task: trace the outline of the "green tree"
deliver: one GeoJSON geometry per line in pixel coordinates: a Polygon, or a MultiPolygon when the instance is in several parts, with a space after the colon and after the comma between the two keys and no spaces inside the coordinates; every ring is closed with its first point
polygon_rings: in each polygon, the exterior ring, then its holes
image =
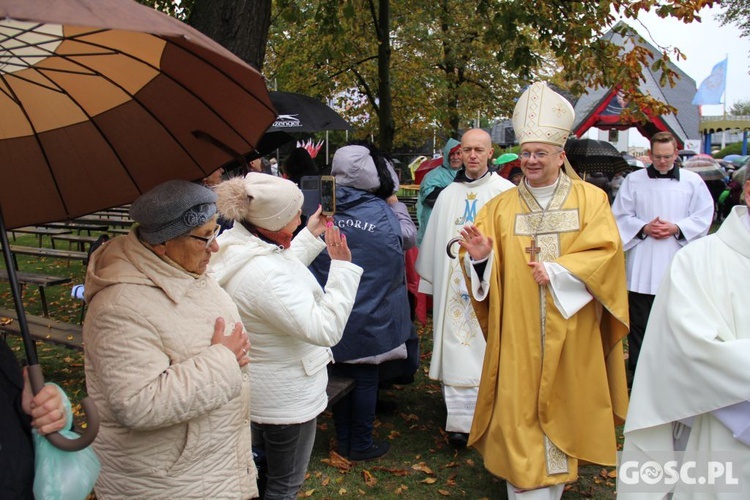
{"type": "Polygon", "coordinates": [[[721,5],[727,9],[718,17],[721,21],[722,25],[733,24],[739,27],[742,33],[741,36],[746,37],[750,36],[750,4],[745,0],[722,0],[721,5]]]}
{"type": "Polygon", "coordinates": [[[737,116],[750,116],[750,100],[739,100],[734,103],[730,109],[730,114],[737,116]]]}
{"type": "MultiPolygon", "coordinates": [[[[714,0],[564,1],[527,2],[520,0],[417,0],[389,2],[391,18],[389,38],[394,50],[388,52],[375,0],[278,0],[274,6],[274,21],[271,27],[267,73],[283,89],[317,94],[321,98],[340,94],[344,89],[361,97],[346,112],[368,136],[379,132],[381,146],[408,144],[436,128],[451,135],[476,116],[509,117],[515,98],[525,84],[537,78],[552,79],[578,96],[589,86],[620,87],[631,104],[628,110],[633,121],[645,119],[645,113],[664,114],[675,110],[638,90],[643,66],[648,64],[661,73],[661,84],[672,85],[677,75],[667,66],[671,60],[684,58],[677,47],[660,47],[660,53],[652,54],[638,45],[625,53],[601,36],[619,19],[635,20],[642,11],[654,9],[662,17],[673,17],[688,23],[699,19],[696,14],[703,7],[715,4],[714,0]],[[390,56],[390,80],[383,80],[384,52],[390,56]],[[383,104],[387,95],[392,95],[393,117],[383,104]],[[389,138],[392,122],[395,141],[389,138]]],[[[615,29],[624,33],[629,27],[623,25],[615,29]]]]}
{"type": "MultiPolygon", "coordinates": [[[[274,0],[191,0],[176,4],[169,0],[141,0],[186,20],[259,69],[265,60],[264,74],[279,89],[302,92],[323,99],[347,103],[345,114],[364,136],[378,136],[381,148],[414,143],[433,131],[454,135],[474,117],[508,117],[522,87],[537,78],[549,79],[578,96],[589,86],[619,87],[630,103],[627,112],[633,122],[644,119],[647,113],[659,115],[676,111],[638,90],[644,64],[661,73],[661,85],[672,85],[678,76],[669,67],[669,61],[685,58],[677,47],[660,47],[656,55],[637,45],[625,52],[602,37],[619,19],[634,21],[641,12],[653,10],[662,18],[672,17],[687,23],[699,20],[698,10],[719,3],[715,0],[547,0],[539,2],[520,0],[274,0]]],[[[630,28],[623,24],[613,28],[623,33],[630,28]]],[[[728,2],[744,5],[740,0],[728,2]]]]}

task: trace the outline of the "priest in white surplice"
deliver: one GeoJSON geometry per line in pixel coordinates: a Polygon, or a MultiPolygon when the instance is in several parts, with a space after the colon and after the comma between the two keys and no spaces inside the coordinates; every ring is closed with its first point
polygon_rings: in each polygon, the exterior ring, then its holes
{"type": "MultiPolygon", "coordinates": [[[[686,247],[676,255],[654,302],[633,386],[625,430],[625,451],[641,451],[650,457],[655,454],[664,461],[664,451],[709,452],[731,452],[734,458],[732,472],[744,491],[733,495],[716,490],[705,496],[697,495],[693,488],[681,486],[683,490],[673,498],[750,498],[750,358],[750,219],[747,206],[736,206],[717,232],[686,247]]],[[[666,491],[652,495],[620,488],[618,499],[661,499],[666,495],[666,491]]],[[[744,183],[744,199],[750,203],[750,179],[744,183]]]]}
{"type": "Polygon", "coordinates": [[[658,132],[651,137],[651,165],[628,175],[623,182],[614,200],[612,208],[626,253],[626,265],[630,318],[630,331],[628,335],[629,355],[628,363],[631,373],[635,371],[651,308],[657,290],[668,267],[676,253],[686,244],[708,234],[713,218],[714,203],[706,184],[698,174],[676,166],[677,146],[675,137],[669,132],[658,132]]]}
{"type": "Polygon", "coordinates": [[[458,236],[464,224],[473,222],[480,208],[496,195],[515,186],[507,180],[488,170],[488,162],[493,151],[490,135],[480,129],[471,129],[462,136],[461,151],[464,168],[457,173],[455,180],[441,192],[435,204],[423,238],[416,268],[420,276],[419,292],[433,295],[433,326],[434,342],[429,374],[431,378],[442,381],[447,410],[446,431],[452,444],[458,447],[465,446],[472,422],[486,343],[472,307],[458,260],[449,258],[445,247],[451,239],[458,236]]]}

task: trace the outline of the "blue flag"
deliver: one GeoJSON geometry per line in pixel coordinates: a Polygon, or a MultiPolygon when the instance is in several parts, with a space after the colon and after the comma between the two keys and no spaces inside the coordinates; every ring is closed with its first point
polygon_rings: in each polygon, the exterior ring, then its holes
{"type": "Polygon", "coordinates": [[[710,75],[701,83],[692,101],[693,105],[721,104],[721,99],[726,87],[726,80],[727,64],[728,58],[725,58],[724,60],[716,64],[713,68],[710,75]]]}

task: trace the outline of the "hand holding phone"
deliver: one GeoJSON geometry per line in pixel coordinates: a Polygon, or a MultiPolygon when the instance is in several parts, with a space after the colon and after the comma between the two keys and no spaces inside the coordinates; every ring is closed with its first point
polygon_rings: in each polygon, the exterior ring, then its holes
{"type": "Polygon", "coordinates": [[[331,176],[320,176],[320,203],[322,207],[322,214],[328,216],[334,216],[336,209],[336,204],[335,193],[336,189],[335,182],[335,177],[331,176]]]}
{"type": "Polygon", "coordinates": [[[312,214],[308,217],[306,226],[307,228],[313,236],[317,237],[323,234],[330,223],[332,224],[332,217],[326,216],[321,214],[322,208],[319,204],[317,210],[312,214]]]}

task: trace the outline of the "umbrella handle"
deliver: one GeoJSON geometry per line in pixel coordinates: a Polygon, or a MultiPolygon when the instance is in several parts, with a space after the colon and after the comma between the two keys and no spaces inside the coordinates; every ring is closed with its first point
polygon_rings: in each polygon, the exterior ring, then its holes
{"type": "MultiPolygon", "coordinates": [[[[81,403],[87,422],[87,426],[78,439],[70,439],[57,432],[45,435],[49,442],[57,448],[61,450],[70,452],[82,450],[91,444],[94,440],[98,432],[100,422],[99,415],[93,400],[89,397],[85,397],[81,403]]],[[[44,386],[44,378],[40,364],[27,366],[27,368],[32,388],[34,394],[37,394],[44,386]]]]}

